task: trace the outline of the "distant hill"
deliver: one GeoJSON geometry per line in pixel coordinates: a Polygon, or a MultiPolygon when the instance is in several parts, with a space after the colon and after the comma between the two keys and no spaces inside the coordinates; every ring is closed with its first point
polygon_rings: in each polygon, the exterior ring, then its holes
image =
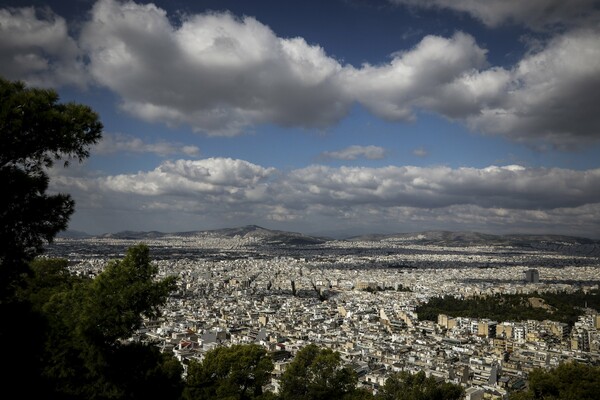
{"type": "MultiPolygon", "coordinates": [[[[375,234],[355,236],[338,240],[355,241],[396,241],[423,245],[454,246],[474,246],[478,245],[501,246],[508,246],[553,251],[565,254],[600,257],[600,241],[586,238],[561,235],[520,234],[498,235],[467,231],[458,231],[432,230],[420,232],[385,234],[375,234]]],[[[300,233],[268,229],[254,224],[245,226],[210,230],[167,233],[158,231],[141,232],[137,231],[125,231],[100,235],[95,237],[133,240],[144,240],[161,238],[167,236],[204,236],[230,238],[238,237],[246,239],[255,239],[257,243],[270,244],[282,244],[292,246],[303,246],[318,245],[333,240],[329,237],[308,235],[300,233]]],[[[58,237],[79,239],[94,237],[83,232],[71,231],[61,232],[58,237]]]]}
{"type": "Polygon", "coordinates": [[[595,256],[600,256],[600,241],[591,239],[571,236],[557,235],[518,234],[496,235],[473,232],[431,231],[424,232],[389,234],[377,234],[356,236],[346,239],[352,241],[386,241],[395,240],[426,245],[455,246],[490,245],[502,246],[525,247],[554,251],[569,254],[579,254],[595,256]]]}
{"type": "Polygon", "coordinates": [[[167,233],[156,231],[143,232],[137,231],[123,231],[115,233],[106,233],[97,237],[131,240],[155,239],[167,236],[181,236],[185,237],[207,235],[214,237],[232,238],[237,236],[245,239],[254,238],[262,242],[274,244],[301,245],[313,245],[323,243],[331,239],[306,235],[299,233],[268,229],[255,225],[247,225],[247,226],[200,231],[192,231],[167,233]]]}
{"type": "Polygon", "coordinates": [[[435,244],[513,244],[511,245],[526,244],[533,242],[560,243],[564,245],[571,244],[599,244],[600,242],[596,240],[585,238],[561,235],[512,234],[506,235],[497,235],[466,231],[429,231],[405,233],[383,234],[375,234],[354,236],[347,239],[353,241],[367,240],[376,241],[389,240],[393,239],[435,244]]]}
{"type": "Polygon", "coordinates": [[[386,234],[376,234],[355,236],[347,239],[353,241],[369,241],[398,240],[423,243],[423,244],[452,245],[469,245],[489,243],[494,244],[505,241],[500,236],[475,232],[432,231],[424,231],[422,232],[386,234]]]}
{"type": "Polygon", "coordinates": [[[324,243],[332,239],[312,236],[301,234],[301,233],[267,229],[256,225],[248,225],[240,227],[219,229],[216,230],[206,231],[204,233],[210,233],[227,237],[235,237],[254,238],[271,243],[278,243],[294,245],[311,245],[324,243]]]}
{"type": "Polygon", "coordinates": [[[156,231],[150,231],[146,232],[142,231],[123,231],[115,233],[109,233],[101,235],[95,236],[98,237],[106,238],[123,239],[136,240],[158,238],[163,237],[168,234],[162,232],[156,231]]]}

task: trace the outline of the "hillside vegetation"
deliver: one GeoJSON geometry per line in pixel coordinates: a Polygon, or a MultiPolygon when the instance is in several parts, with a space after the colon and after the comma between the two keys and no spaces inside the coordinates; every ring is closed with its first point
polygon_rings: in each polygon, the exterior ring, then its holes
{"type": "Polygon", "coordinates": [[[582,315],[586,306],[597,310],[600,309],[600,290],[596,289],[586,293],[580,290],[572,293],[565,292],[551,293],[539,293],[534,295],[516,294],[512,295],[508,294],[464,299],[458,299],[452,296],[446,296],[438,298],[433,298],[416,309],[419,319],[437,321],[438,314],[444,314],[454,317],[487,318],[498,321],[549,320],[567,323],[571,325],[582,315]]]}

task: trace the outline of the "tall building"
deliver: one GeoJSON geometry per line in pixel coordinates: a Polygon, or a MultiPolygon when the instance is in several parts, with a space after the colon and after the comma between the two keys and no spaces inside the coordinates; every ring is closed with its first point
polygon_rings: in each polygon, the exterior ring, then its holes
{"type": "Polygon", "coordinates": [[[478,330],[477,335],[489,338],[493,338],[496,337],[496,331],[497,323],[498,322],[485,319],[478,322],[478,330]]]}
{"type": "Polygon", "coordinates": [[[496,335],[497,337],[506,338],[510,339],[513,338],[513,330],[514,324],[513,324],[509,322],[504,322],[502,323],[497,325],[496,328],[496,335]]]}
{"type": "Polygon", "coordinates": [[[539,283],[539,271],[536,269],[529,269],[524,271],[524,280],[528,283],[539,283]]]}
{"type": "Polygon", "coordinates": [[[439,314],[438,317],[438,325],[442,326],[443,328],[450,329],[454,328],[456,325],[456,319],[455,319],[444,314],[439,314]]]}

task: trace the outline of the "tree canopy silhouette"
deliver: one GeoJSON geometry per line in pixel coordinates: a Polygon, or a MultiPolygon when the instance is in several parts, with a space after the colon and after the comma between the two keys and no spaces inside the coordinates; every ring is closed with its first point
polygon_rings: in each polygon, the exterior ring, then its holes
{"type": "Polygon", "coordinates": [[[268,394],[263,393],[262,387],[270,382],[270,375],[273,368],[273,362],[263,347],[255,344],[247,345],[233,345],[229,347],[218,347],[207,352],[202,362],[191,361],[188,368],[188,373],[184,395],[184,399],[189,400],[212,399],[238,399],[243,400],[268,398],[268,394]]]}
{"type": "Polygon", "coordinates": [[[411,374],[407,372],[401,372],[391,375],[386,381],[381,391],[376,398],[386,400],[460,400],[464,395],[464,389],[458,385],[446,382],[439,382],[433,377],[427,377],[423,371],[421,371],[415,374],[411,374]]]}
{"type": "Polygon", "coordinates": [[[342,361],[339,353],[327,348],[320,348],[314,344],[310,344],[299,351],[281,377],[281,390],[280,397],[284,399],[297,400],[339,399],[351,396],[355,390],[355,386],[357,382],[357,376],[354,370],[346,366],[342,366],[342,361]]]}
{"type": "Polygon", "coordinates": [[[47,169],[53,166],[56,161],[62,160],[67,166],[72,159],[82,161],[89,156],[89,148],[100,139],[103,127],[98,115],[88,106],[74,103],[61,104],[56,91],[49,89],[27,88],[23,82],[13,82],[0,78],[0,180],[4,193],[0,199],[0,302],[5,303],[12,298],[22,273],[27,272],[27,263],[42,251],[43,244],[53,239],[57,233],[66,228],[70,217],[74,210],[74,202],[68,194],[47,194],[49,179],[47,169]]]}
{"type": "Polygon", "coordinates": [[[43,336],[42,363],[41,374],[50,393],[54,393],[56,397],[73,399],[146,398],[161,394],[163,398],[175,399],[180,395],[183,385],[181,378],[183,367],[172,354],[161,354],[157,347],[147,344],[126,342],[143,323],[143,316],[156,317],[171,291],[175,289],[175,277],[156,279],[158,268],[150,262],[148,246],[142,245],[130,247],[124,259],[111,261],[98,276],[93,279],[69,275],[66,261],[47,259],[36,259],[32,264],[33,273],[22,296],[31,300],[34,310],[39,311],[47,325],[43,336]]]}
{"type": "Polygon", "coordinates": [[[0,310],[0,340],[4,345],[4,360],[9,367],[4,379],[19,388],[21,396],[26,397],[43,386],[37,380],[41,373],[40,352],[43,341],[38,336],[45,326],[45,322],[39,313],[34,312],[29,300],[17,295],[24,286],[26,277],[32,273],[28,262],[41,253],[44,243],[51,241],[59,231],[66,229],[70,217],[74,210],[74,202],[68,194],[47,194],[49,180],[48,169],[61,159],[67,165],[72,160],[83,161],[89,154],[89,148],[100,139],[103,127],[97,114],[87,106],[73,103],[61,104],[55,90],[30,88],[21,82],[13,82],[0,78],[0,184],[2,188],[0,199],[0,310]]]}
{"type": "Polygon", "coordinates": [[[524,391],[512,393],[510,397],[511,400],[563,399],[568,400],[585,400],[597,399],[600,392],[600,366],[594,366],[572,362],[562,364],[555,368],[550,370],[536,369],[529,374],[529,382],[528,389],[524,391]]]}

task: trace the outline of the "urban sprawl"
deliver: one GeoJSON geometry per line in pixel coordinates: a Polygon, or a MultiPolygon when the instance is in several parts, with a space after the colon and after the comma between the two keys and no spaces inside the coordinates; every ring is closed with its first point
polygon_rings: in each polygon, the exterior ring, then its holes
{"type": "Polygon", "coordinates": [[[122,257],[128,247],[141,243],[148,245],[161,277],[175,275],[178,279],[178,290],[171,295],[160,319],[147,321],[131,340],[153,342],[164,351],[173,352],[184,365],[191,359],[202,360],[205,353],[218,346],[254,343],[262,345],[273,355],[275,365],[269,390],[278,391],[279,378],[298,350],[311,343],[338,351],[344,361],[358,372],[360,385],[376,392],[390,374],[398,371],[419,372],[464,386],[467,399],[506,398],[509,391],[525,386],[529,372],[535,368],[551,369],[570,359],[597,365],[600,361],[600,314],[582,303],[582,314],[573,326],[552,320],[499,321],[438,315],[437,321],[419,320],[415,309],[433,297],[450,296],[462,298],[500,294],[526,294],[597,289],[600,278],[600,262],[597,255],[550,251],[544,248],[485,245],[440,245],[420,243],[418,236],[377,240],[331,240],[318,243],[277,242],[252,233],[228,236],[205,232],[194,234],[127,239],[112,237],[56,240],[47,250],[49,256],[67,258],[74,273],[95,276],[110,260],[122,257]]]}

